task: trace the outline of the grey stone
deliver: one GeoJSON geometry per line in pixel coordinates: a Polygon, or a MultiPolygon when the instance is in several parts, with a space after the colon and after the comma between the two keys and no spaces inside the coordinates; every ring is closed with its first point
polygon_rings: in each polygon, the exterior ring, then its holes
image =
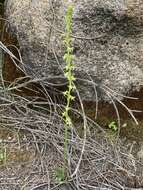
{"type": "Polygon", "coordinates": [[[9,28],[12,33],[16,34],[21,48],[22,56],[26,71],[31,77],[36,78],[44,77],[46,82],[56,83],[60,84],[64,82],[63,77],[63,71],[65,64],[63,60],[63,56],[65,51],[62,34],[64,33],[65,27],[64,17],[69,3],[74,4],[73,27],[73,41],[74,53],[75,75],[77,77],[78,89],[83,100],[95,100],[95,95],[93,82],[98,85],[98,96],[102,97],[105,101],[110,99],[103,89],[106,86],[117,92],[109,95],[119,93],[125,95],[141,88],[143,84],[143,12],[143,0],[73,0],[69,1],[59,0],[8,0],[6,4],[6,17],[10,23],[9,28]],[[87,82],[87,80],[92,82],[87,82]]]}

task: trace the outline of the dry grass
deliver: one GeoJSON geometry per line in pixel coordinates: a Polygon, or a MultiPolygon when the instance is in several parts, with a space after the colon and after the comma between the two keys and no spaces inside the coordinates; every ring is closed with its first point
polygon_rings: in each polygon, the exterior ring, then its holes
{"type": "MultiPolygon", "coordinates": [[[[1,137],[1,146],[3,145],[7,150],[8,158],[5,164],[1,166],[0,172],[1,182],[0,189],[24,189],[28,190],[35,189],[63,189],[62,184],[57,184],[55,173],[58,167],[62,166],[64,161],[63,154],[64,150],[63,146],[64,138],[64,126],[62,121],[58,112],[54,111],[51,111],[51,115],[41,111],[40,106],[38,111],[28,108],[29,101],[24,100],[20,97],[15,97],[15,102],[12,104],[16,107],[13,109],[10,104],[5,106],[4,101],[1,105],[1,111],[0,115],[1,119],[1,125],[5,132],[5,136],[1,137]],[[19,138],[15,135],[19,133],[19,138]]],[[[143,165],[135,156],[135,152],[134,152],[122,142],[118,139],[118,144],[114,143],[111,138],[107,137],[106,132],[99,129],[95,124],[87,120],[88,129],[91,134],[88,133],[84,147],[84,151],[82,154],[82,158],[80,161],[80,165],[74,177],[73,173],[76,169],[80,158],[83,145],[83,139],[79,135],[75,127],[69,130],[69,154],[68,158],[69,164],[69,176],[73,176],[65,185],[68,186],[64,189],[121,189],[141,188],[143,184],[142,177],[143,165]]],[[[78,125],[82,125],[81,121],[78,125]]]]}

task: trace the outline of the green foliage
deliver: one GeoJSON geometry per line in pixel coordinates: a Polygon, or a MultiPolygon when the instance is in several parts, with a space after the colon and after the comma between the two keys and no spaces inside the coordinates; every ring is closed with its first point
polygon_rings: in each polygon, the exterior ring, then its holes
{"type": "Polygon", "coordinates": [[[118,128],[118,127],[115,121],[113,121],[111,122],[110,123],[108,126],[110,130],[111,129],[116,132],[118,128]]]}
{"type": "Polygon", "coordinates": [[[1,149],[0,147],[0,164],[2,164],[6,162],[7,156],[6,148],[2,147],[1,149]]]}
{"type": "MultiPolygon", "coordinates": [[[[64,72],[64,74],[68,82],[67,90],[64,92],[64,96],[65,96],[67,101],[64,112],[62,113],[63,119],[65,123],[64,146],[64,151],[65,169],[68,164],[68,128],[71,127],[72,122],[70,117],[69,113],[71,109],[71,104],[75,97],[72,94],[75,89],[74,81],[76,80],[73,74],[74,67],[73,62],[73,56],[72,39],[71,35],[72,33],[72,20],[73,10],[73,6],[69,6],[65,17],[65,32],[64,39],[65,49],[66,47],[65,53],[63,58],[66,64],[64,72]]],[[[64,173],[66,173],[65,171],[64,173]]]]}
{"type": "Polygon", "coordinates": [[[63,183],[66,179],[65,168],[61,167],[57,168],[57,170],[55,172],[56,181],[59,183],[63,183]]]}

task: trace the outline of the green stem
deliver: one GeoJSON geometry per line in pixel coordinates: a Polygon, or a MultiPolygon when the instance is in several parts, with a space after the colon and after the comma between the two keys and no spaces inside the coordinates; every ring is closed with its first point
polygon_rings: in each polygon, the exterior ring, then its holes
{"type": "Polygon", "coordinates": [[[65,123],[64,136],[64,155],[65,171],[67,175],[68,161],[68,128],[72,127],[71,126],[71,119],[69,115],[69,114],[71,103],[72,102],[74,98],[72,95],[72,93],[74,89],[74,83],[73,83],[75,79],[73,75],[73,70],[74,68],[72,63],[73,59],[72,41],[71,35],[72,33],[72,23],[73,7],[69,5],[65,19],[66,27],[65,38],[64,40],[66,48],[66,52],[64,56],[64,59],[66,63],[65,74],[66,77],[68,81],[68,88],[66,92],[65,90],[65,95],[67,102],[65,107],[65,111],[63,113],[63,118],[65,123]]]}

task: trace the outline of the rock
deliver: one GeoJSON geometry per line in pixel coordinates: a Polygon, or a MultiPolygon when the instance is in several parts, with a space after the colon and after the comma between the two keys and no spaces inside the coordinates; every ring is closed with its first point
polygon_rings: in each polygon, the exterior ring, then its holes
{"type": "MultiPolygon", "coordinates": [[[[99,99],[109,100],[110,96],[117,95],[116,93],[124,94],[125,95],[135,91],[139,91],[143,84],[143,30],[143,2],[136,0],[117,0],[77,0],[66,1],[56,0],[52,1],[48,0],[8,0],[6,3],[6,18],[9,22],[8,28],[12,34],[17,36],[21,49],[22,58],[25,65],[26,73],[33,78],[42,78],[45,83],[50,82],[58,85],[63,83],[63,70],[65,66],[63,59],[65,49],[64,47],[62,34],[64,33],[65,26],[64,19],[67,8],[70,2],[74,5],[73,26],[73,41],[74,53],[75,75],[77,79],[78,87],[82,100],[91,101],[96,101],[95,85],[98,85],[97,93],[98,92],[99,99]],[[105,86],[111,88],[114,92],[109,92],[105,86]]],[[[121,95],[119,98],[122,99],[121,95]]]]}

